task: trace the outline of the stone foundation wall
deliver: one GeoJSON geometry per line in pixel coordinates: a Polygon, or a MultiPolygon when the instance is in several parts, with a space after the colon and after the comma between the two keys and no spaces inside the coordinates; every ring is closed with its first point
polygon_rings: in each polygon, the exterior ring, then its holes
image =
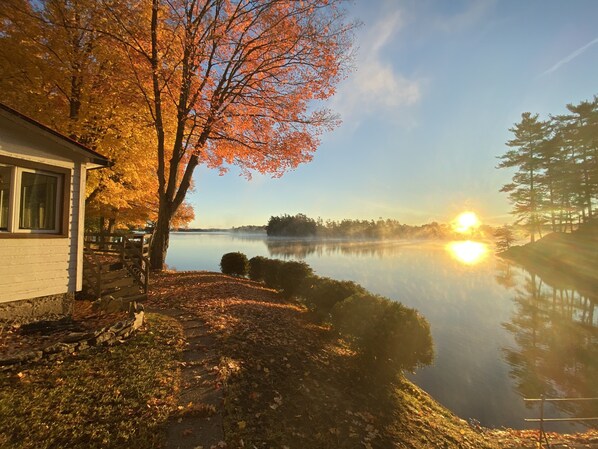
{"type": "Polygon", "coordinates": [[[73,293],[60,294],[22,300],[0,303],[0,323],[5,322],[19,322],[23,324],[36,321],[56,319],[68,316],[72,313],[74,297],[73,293]]]}

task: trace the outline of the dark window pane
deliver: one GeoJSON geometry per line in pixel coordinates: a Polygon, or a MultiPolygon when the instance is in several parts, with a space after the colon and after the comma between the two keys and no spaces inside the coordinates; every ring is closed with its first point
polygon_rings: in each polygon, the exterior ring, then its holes
{"type": "Polygon", "coordinates": [[[0,230],[7,230],[8,226],[8,212],[10,193],[11,175],[12,167],[0,166],[0,230]]]}
{"type": "Polygon", "coordinates": [[[35,173],[23,172],[21,182],[21,194],[20,203],[19,226],[21,229],[42,230],[56,230],[57,202],[58,177],[35,173]]]}

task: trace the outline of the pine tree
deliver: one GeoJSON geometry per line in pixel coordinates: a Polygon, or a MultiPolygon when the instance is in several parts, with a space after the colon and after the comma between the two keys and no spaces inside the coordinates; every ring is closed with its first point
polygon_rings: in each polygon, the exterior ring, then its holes
{"type": "Polygon", "coordinates": [[[522,120],[509,130],[515,135],[507,144],[511,149],[501,156],[498,168],[516,168],[517,170],[513,176],[512,183],[507,184],[500,190],[509,194],[509,198],[513,205],[512,213],[517,217],[516,223],[522,223],[528,231],[532,242],[535,241],[536,234],[542,235],[541,228],[544,222],[542,211],[544,198],[541,186],[541,175],[543,160],[543,150],[549,136],[549,127],[547,122],[540,121],[537,114],[533,115],[526,111],[522,116],[522,120]]]}

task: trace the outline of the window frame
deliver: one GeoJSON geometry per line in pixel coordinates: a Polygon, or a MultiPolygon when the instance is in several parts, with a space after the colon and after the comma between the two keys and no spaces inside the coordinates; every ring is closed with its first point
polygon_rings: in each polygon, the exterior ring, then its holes
{"type": "Polygon", "coordinates": [[[71,169],[60,167],[8,157],[0,156],[0,165],[11,168],[11,178],[9,198],[7,230],[0,230],[0,239],[15,238],[61,238],[68,237],[69,226],[68,219],[70,208],[70,187],[71,169]],[[21,190],[23,173],[31,173],[40,174],[57,178],[56,205],[55,225],[53,229],[46,230],[42,229],[20,229],[21,190]]]}

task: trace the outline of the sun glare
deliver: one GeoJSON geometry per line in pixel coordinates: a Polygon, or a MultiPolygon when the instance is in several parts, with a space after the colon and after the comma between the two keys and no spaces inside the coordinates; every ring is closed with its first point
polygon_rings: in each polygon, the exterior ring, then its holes
{"type": "Polygon", "coordinates": [[[454,228],[456,232],[462,233],[466,233],[471,231],[480,226],[480,222],[477,216],[474,212],[464,212],[458,216],[455,220],[454,228]]]}
{"type": "Polygon", "coordinates": [[[484,243],[469,241],[461,241],[457,242],[451,242],[448,246],[448,248],[454,258],[460,262],[468,265],[472,265],[477,263],[484,259],[488,251],[487,247],[484,243]]]}

